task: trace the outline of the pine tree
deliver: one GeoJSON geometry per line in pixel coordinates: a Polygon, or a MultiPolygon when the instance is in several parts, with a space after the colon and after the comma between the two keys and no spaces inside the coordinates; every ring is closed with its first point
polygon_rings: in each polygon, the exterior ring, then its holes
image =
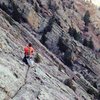
{"type": "Polygon", "coordinates": [[[90,22],[90,12],[87,10],[83,18],[84,21],[86,26],[88,26],[90,22]]]}
{"type": "Polygon", "coordinates": [[[91,37],[89,43],[89,48],[94,49],[94,45],[91,37]]]}
{"type": "Polygon", "coordinates": [[[84,47],[85,46],[88,46],[88,42],[86,38],[85,38],[83,42],[84,47]]]}

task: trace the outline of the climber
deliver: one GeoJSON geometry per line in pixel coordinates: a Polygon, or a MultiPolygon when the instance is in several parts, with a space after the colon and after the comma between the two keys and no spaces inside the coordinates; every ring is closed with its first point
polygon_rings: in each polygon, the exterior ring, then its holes
{"type": "Polygon", "coordinates": [[[34,53],[35,50],[33,48],[31,43],[29,43],[28,46],[27,45],[24,49],[24,56],[23,60],[26,64],[30,66],[30,63],[32,63],[32,57],[34,53]]]}

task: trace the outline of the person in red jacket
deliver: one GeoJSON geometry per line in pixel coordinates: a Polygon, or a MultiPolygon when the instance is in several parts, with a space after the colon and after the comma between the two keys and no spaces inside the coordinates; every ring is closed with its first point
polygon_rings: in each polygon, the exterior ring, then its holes
{"type": "Polygon", "coordinates": [[[24,56],[23,60],[26,64],[30,64],[28,62],[29,59],[31,59],[35,51],[34,48],[33,48],[31,43],[29,43],[28,46],[27,45],[24,49],[24,56]]]}

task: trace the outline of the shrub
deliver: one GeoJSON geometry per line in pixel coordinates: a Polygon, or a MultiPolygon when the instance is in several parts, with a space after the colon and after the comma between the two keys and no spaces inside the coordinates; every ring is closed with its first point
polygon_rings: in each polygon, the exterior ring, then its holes
{"type": "Polygon", "coordinates": [[[76,31],[76,29],[70,27],[68,32],[70,35],[70,36],[74,37],[74,39],[81,42],[81,34],[80,33],[76,31]]]}
{"type": "Polygon", "coordinates": [[[90,49],[94,49],[94,45],[91,37],[89,41],[85,38],[83,42],[83,45],[89,47],[90,49]]]}
{"type": "Polygon", "coordinates": [[[88,46],[88,40],[85,38],[83,42],[84,47],[85,46],[88,46]]]}
{"type": "Polygon", "coordinates": [[[87,90],[87,94],[88,93],[92,95],[95,94],[95,93],[92,88],[88,88],[87,90]]]}
{"type": "Polygon", "coordinates": [[[46,46],[46,43],[45,43],[47,39],[46,34],[43,34],[40,40],[41,43],[46,46]]]}
{"type": "Polygon", "coordinates": [[[72,69],[72,64],[73,66],[72,61],[72,50],[68,48],[65,52],[64,55],[63,59],[66,65],[72,69]]]}
{"type": "Polygon", "coordinates": [[[74,34],[74,39],[81,42],[81,34],[78,32],[76,32],[75,36],[74,34]]]}
{"type": "Polygon", "coordinates": [[[74,84],[73,83],[72,79],[66,79],[64,82],[65,86],[66,85],[74,91],[76,91],[76,87],[72,85],[74,84]]]}
{"type": "Polygon", "coordinates": [[[10,17],[6,15],[4,16],[7,21],[12,25],[14,23],[12,18],[10,18],[10,17]]]}
{"type": "Polygon", "coordinates": [[[34,59],[36,63],[40,63],[41,62],[41,58],[39,54],[37,53],[34,59]]]}
{"type": "Polygon", "coordinates": [[[70,79],[66,79],[64,82],[64,84],[70,87],[74,84],[73,83],[72,79],[68,78],[70,79]]]}
{"type": "Polygon", "coordinates": [[[64,42],[62,37],[59,37],[59,40],[57,46],[58,46],[60,51],[63,52],[65,52],[67,48],[66,44],[64,42]]]}

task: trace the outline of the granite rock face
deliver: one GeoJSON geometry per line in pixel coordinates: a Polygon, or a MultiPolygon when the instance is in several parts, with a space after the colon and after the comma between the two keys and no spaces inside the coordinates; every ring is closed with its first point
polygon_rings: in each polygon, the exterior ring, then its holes
{"type": "MultiPolygon", "coordinates": [[[[66,67],[66,69],[67,71],[65,71],[65,65],[63,65],[58,58],[57,58],[40,43],[35,37],[28,33],[31,33],[27,30],[21,25],[16,22],[9,16],[4,12],[1,9],[0,14],[0,21],[4,22],[0,24],[0,38],[1,42],[0,59],[0,100],[39,100],[37,99],[44,100],[56,100],[54,99],[61,100],[66,100],[66,99],[70,100],[74,100],[79,99],[84,100],[85,97],[86,99],[87,100],[91,100],[91,96],[79,85],[73,80],[74,83],[73,84],[76,88],[76,90],[74,91],[68,86],[64,85],[64,80],[68,78],[70,77],[68,76],[75,76],[75,75],[71,70],[66,67]],[[22,62],[23,53],[22,49],[26,42],[29,37],[30,39],[37,51],[41,56],[41,62],[39,63],[35,63],[34,61],[34,65],[31,67],[29,67],[22,62]],[[60,71],[59,70],[59,66],[64,70],[60,71]],[[19,34],[20,32],[20,36],[16,36],[19,34]],[[69,73],[66,72],[68,71],[69,69],[69,73]]],[[[76,80],[78,81],[79,79],[77,78],[76,80]]]]}
{"type": "Polygon", "coordinates": [[[100,90],[100,61],[100,54],[99,50],[100,48],[99,29],[100,31],[99,23],[100,23],[99,19],[100,15],[97,13],[99,12],[93,4],[85,2],[84,0],[25,0],[1,0],[0,3],[0,62],[0,100],[99,100],[100,90]],[[27,41],[30,41],[34,47],[41,57],[41,62],[39,63],[34,62],[33,66],[29,67],[22,62],[23,54],[23,48],[27,43],[27,41]],[[94,46],[95,47],[91,49],[84,46],[83,43],[84,39],[88,40],[92,39],[94,46]],[[90,21],[87,27],[83,19],[83,18],[87,10],[90,12],[90,21]],[[71,52],[71,54],[68,58],[68,56],[71,52]]]}

